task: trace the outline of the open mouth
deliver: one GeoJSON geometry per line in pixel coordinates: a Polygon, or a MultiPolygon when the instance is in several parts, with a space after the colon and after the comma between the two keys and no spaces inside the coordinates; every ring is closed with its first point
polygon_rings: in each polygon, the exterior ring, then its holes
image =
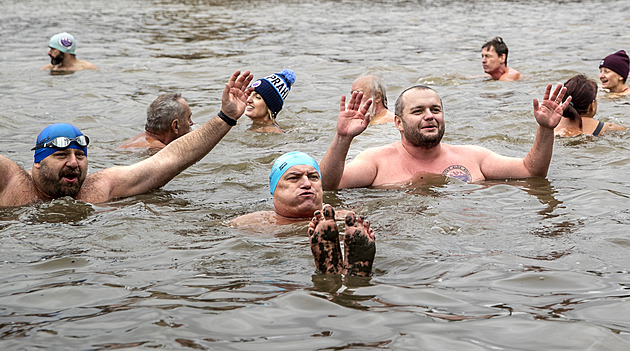
{"type": "Polygon", "coordinates": [[[77,181],[78,179],[78,175],[74,174],[65,174],[67,175],[63,175],[62,178],[63,180],[69,183],[73,183],[77,181]]]}

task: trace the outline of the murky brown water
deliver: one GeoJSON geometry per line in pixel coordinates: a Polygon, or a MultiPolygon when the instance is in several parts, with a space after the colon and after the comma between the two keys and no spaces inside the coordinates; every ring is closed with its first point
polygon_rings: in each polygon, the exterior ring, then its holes
{"type": "MultiPolygon", "coordinates": [[[[630,288],[629,133],[557,141],[548,180],[497,181],[469,184],[436,180],[407,191],[356,189],[325,193],[325,201],[369,216],[377,232],[378,250],[372,279],[347,281],[315,275],[303,224],[260,236],[227,227],[224,222],[241,214],[272,208],[266,180],[273,159],[284,152],[301,149],[320,160],[333,137],[340,94],[348,92],[353,78],[366,71],[381,75],[388,85],[391,105],[401,90],[416,82],[432,85],[444,99],[447,127],[446,142],[479,144],[506,155],[523,156],[531,145],[536,127],[531,110],[532,97],[541,98],[546,83],[562,82],[581,72],[597,79],[599,59],[619,49],[629,50],[630,6],[626,1],[269,1],[1,1],[0,29],[4,40],[0,56],[0,152],[30,169],[33,143],[42,126],[61,121],[75,124],[91,137],[90,171],[139,161],[147,155],[115,151],[115,146],[143,129],[145,108],[160,91],[178,90],[188,99],[198,126],[218,112],[221,86],[235,69],[251,69],[257,78],[287,68],[295,69],[297,80],[278,119],[287,135],[252,134],[244,118],[209,155],[157,192],[94,206],[67,200],[0,211],[0,349],[178,349],[293,350],[391,349],[465,350],[622,350],[630,348],[630,288]],[[79,41],[77,57],[98,64],[101,70],[54,77],[38,69],[47,63],[47,39],[59,30],[74,33],[79,41]],[[467,78],[481,74],[480,45],[500,34],[510,47],[509,63],[528,78],[508,84],[467,78]]],[[[630,126],[630,99],[611,99],[601,93],[598,118],[630,126]]],[[[392,142],[400,137],[391,125],[370,127],[351,147],[350,158],[367,147],[392,142]]]]}

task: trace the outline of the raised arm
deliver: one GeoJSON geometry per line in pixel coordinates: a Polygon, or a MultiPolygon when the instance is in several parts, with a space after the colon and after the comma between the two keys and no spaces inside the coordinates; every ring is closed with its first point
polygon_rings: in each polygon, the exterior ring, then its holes
{"type": "Polygon", "coordinates": [[[551,94],[552,86],[550,83],[546,89],[542,102],[540,104],[536,98],[533,99],[534,115],[538,124],[537,132],[534,143],[527,155],[523,159],[506,157],[493,153],[489,153],[483,160],[480,168],[486,179],[524,178],[531,177],[546,177],[552,156],[554,139],[554,135],[553,130],[561,120],[563,111],[568,105],[571,100],[570,96],[566,99],[564,103],[560,104],[566,92],[566,88],[559,84],[551,94]]]}
{"type": "Polygon", "coordinates": [[[143,193],[163,186],[178,174],[201,159],[212,150],[215,145],[223,138],[244,112],[250,89],[248,87],[253,77],[248,70],[243,73],[236,71],[231,77],[223,90],[221,110],[217,115],[198,129],[186,134],[172,142],[159,152],[150,158],[129,166],[110,168],[94,174],[94,183],[105,187],[110,190],[108,198],[99,200],[106,201],[113,198],[130,196],[143,193]]]}
{"type": "MultiPolygon", "coordinates": [[[[354,91],[346,108],[346,96],[342,95],[340,103],[340,111],[337,122],[337,130],[332,142],[325,155],[320,163],[320,168],[322,172],[322,183],[324,190],[331,190],[338,189],[343,175],[344,175],[345,161],[353,138],[362,133],[367,127],[371,118],[367,112],[373,100],[368,100],[361,108],[361,101],[364,93],[354,91]]],[[[347,174],[344,178],[353,179],[353,175],[347,174]]]]}

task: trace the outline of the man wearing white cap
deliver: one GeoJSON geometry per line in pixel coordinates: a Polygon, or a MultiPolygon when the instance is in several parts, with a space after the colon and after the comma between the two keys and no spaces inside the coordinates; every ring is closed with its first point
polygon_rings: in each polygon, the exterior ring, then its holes
{"type": "Polygon", "coordinates": [[[50,39],[48,55],[51,59],[51,63],[44,66],[41,70],[66,71],[91,70],[97,70],[98,68],[92,63],[82,60],[77,60],[75,53],[77,43],[75,39],[71,34],[64,32],[53,35],[50,39]]]}

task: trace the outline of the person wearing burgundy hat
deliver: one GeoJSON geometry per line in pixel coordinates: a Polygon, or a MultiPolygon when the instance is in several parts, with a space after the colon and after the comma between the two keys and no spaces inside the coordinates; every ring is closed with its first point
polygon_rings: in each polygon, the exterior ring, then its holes
{"type": "Polygon", "coordinates": [[[245,115],[253,121],[250,130],[257,132],[276,133],[285,133],[276,122],[276,116],[282,110],[284,102],[295,80],[295,74],[292,70],[286,69],[278,73],[273,74],[255,81],[251,86],[253,90],[248,99],[245,115]]]}
{"type": "Polygon", "coordinates": [[[630,68],[630,59],[624,50],[621,50],[609,55],[602,59],[599,66],[600,72],[599,78],[602,83],[602,89],[608,89],[609,93],[614,93],[626,95],[630,95],[630,89],[626,83],[630,68]]]}

